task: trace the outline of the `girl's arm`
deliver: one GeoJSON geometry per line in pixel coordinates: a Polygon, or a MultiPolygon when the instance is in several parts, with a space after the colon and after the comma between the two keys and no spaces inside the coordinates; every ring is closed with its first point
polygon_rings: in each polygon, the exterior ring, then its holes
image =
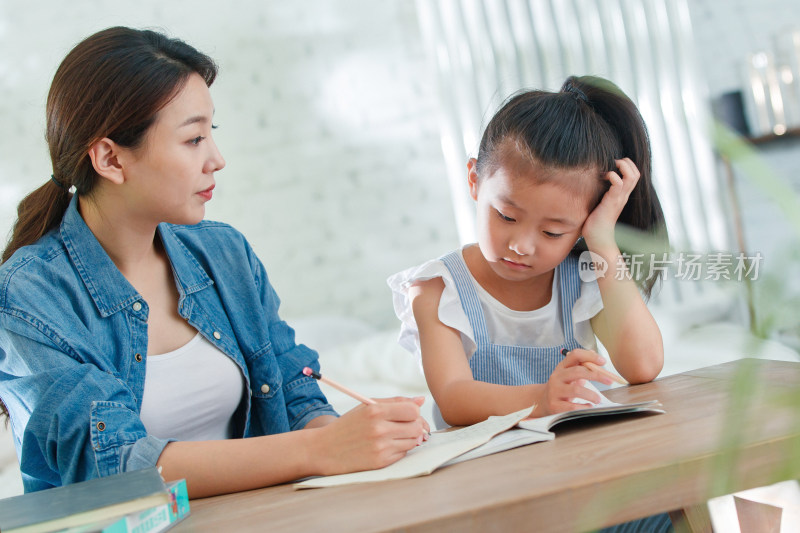
{"type": "Polygon", "coordinates": [[[418,282],[409,289],[409,295],[415,320],[419,331],[423,368],[428,386],[441,411],[443,419],[450,425],[468,425],[482,421],[493,415],[505,415],[536,404],[536,408],[532,416],[538,417],[553,413],[585,407],[571,402],[572,398],[582,398],[596,403],[600,400],[599,396],[582,386],[581,379],[608,381],[580,364],[584,360],[604,364],[599,355],[583,350],[577,350],[567,356],[553,373],[548,383],[516,386],[493,384],[474,380],[458,331],[443,324],[438,318],[438,307],[445,284],[441,278],[434,278],[429,280],[418,282]]]}
{"type": "Polygon", "coordinates": [[[607,349],[616,370],[631,383],[649,382],[657,377],[663,366],[663,345],[659,328],[644,302],[635,282],[631,279],[614,238],[614,228],[618,216],[639,179],[639,171],[629,158],[617,161],[620,174],[612,172],[608,173],[611,186],[596,209],[589,216],[584,225],[583,236],[590,251],[601,256],[608,266],[604,276],[597,279],[603,302],[603,310],[590,321],[595,334],[607,349]]]}
{"type": "MultiPolygon", "coordinates": [[[[663,346],[661,334],[657,324],[644,302],[635,283],[630,279],[615,279],[614,266],[610,266],[605,277],[598,279],[604,309],[590,321],[595,334],[606,348],[617,371],[630,383],[641,383],[651,381],[657,377],[663,366],[663,346]]],[[[617,247],[599,251],[591,250],[600,255],[611,265],[616,265],[621,254],[617,247]]],[[[618,268],[625,268],[624,264],[618,268]]]]}

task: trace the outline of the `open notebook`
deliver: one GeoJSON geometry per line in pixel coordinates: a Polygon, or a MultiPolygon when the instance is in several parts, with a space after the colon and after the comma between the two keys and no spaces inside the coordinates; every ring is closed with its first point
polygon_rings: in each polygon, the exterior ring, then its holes
{"type": "MultiPolygon", "coordinates": [[[[455,457],[441,466],[445,466],[529,444],[543,441],[554,440],[555,434],[550,430],[558,424],[565,421],[597,416],[603,416],[642,412],[664,414],[661,404],[656,400],[624,404],[614,402],[605,397],[602,393],[589,383],[585,386],[598,393],[601,399],[600,403],[589,408],[559,413],[539,418],[525,419],[518,422],[516,427],[497,435],[485,444],[473,449],[466,453],[455,457]]],[[[576,403],[588,403],[576,399],[576,403]]]]}
{"type": "Polygon", "coordinates": [[[553,440],[556,435],[549,430],[560,422],[588,417],[641,412],[664,413],[658,400],[627,404],[621,404],[610,401],[597,391],[601,398],[601,402],[592,407],[533,419],[527,419],[534,407],[527,408],[508,415],[491,417],[485,421],[463,428],[433,433],[428,441],[410,451],[402,460],[381,469],[307,479],[293,485],[295,489],[318,488],[399,479],[428,475],[438,468],[532,443],[553,440]]]}

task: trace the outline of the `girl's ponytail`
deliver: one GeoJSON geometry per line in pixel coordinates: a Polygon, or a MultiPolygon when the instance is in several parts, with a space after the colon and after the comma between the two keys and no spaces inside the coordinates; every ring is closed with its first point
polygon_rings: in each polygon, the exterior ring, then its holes
{"type": "MultiPolygon", "coordinates": [[[[637,239],[640,244],[634,249],[625,245],[625,236],[621,236],[623,241],[621,248],[624,253],[644,253],[643,273],[650,274],[649,261],[651,257],[668,251],[668,237],[662,208],[652,181],[652,167],[649,137],[644,121],[635,104],[613,83],[600,77],[569,77],[562,87],[561,92],[579,93],[585,96],[585,101],[611,128],[620,145],[622,157],[629,157],[640,171],[640,178],[618,219],[618,223],[644,233],[645,242],[637,239]]],[[[657,274],[637,281],[646,297],[649,297],[662,272],[657,268],[657,274]]],[[[607,170],[617,171],[615,164],[611,161],[607,170]]]]}

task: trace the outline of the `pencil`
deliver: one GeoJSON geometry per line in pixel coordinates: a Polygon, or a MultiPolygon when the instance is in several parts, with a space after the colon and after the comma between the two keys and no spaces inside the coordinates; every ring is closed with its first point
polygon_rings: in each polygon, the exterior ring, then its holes
{"type": "Polygon", "coordinates": [[[610,379],[615,382],[622,385],[628,385],[628,382],[623,378],[591,362],[584,362],[583,365],[591,370],[594,370],[610,379]]]}
{"type": "MultiPolygon", "coordinates": [[[[585,362],[581,364],[590,370],[594,370],[610,379],[615,382],[622,385],[627,385],[629,384],[625,379],[618,375],[611,372],[600,366],[590,362],[585,362]]],[[[567,349],[562,349],[561,354],[565,356],[569,353],[567,349]]]]}
{"type": "Polygon", "coordinates": [[[365,404],[376,404],[377,402],[370,398],[364,396],[343,385],[340,384],[328,378],[323,377],[320,373],[314,371],[309,367],[304,367],[303,374],[311,377],[329,385],[334,388],[340,391],[365,404]]]}

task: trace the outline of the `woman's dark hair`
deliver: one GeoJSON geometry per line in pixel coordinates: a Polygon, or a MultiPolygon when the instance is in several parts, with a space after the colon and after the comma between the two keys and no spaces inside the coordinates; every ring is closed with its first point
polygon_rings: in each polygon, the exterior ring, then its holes
{"type": "MultiPolygon", "coordinates": [[[[78,195],[90,195],[98,180],[87,151],[95,142],[106,137],[123,147],[136,148],[141,145],[148,129],[156,119],[157,113],[179,93],[192,73],[198,73],[210,87],[217,75],[217,67],[212,59],[180,40],[170,38],[153,30],[140,30],[123,27],[112,27],[93,34],[74,47],[64,59],[55,74],[48,96],[46,108],[47,121],[46,138],[52,162],[53,177],[21,201],[10,239],[2,255],[2,262],[7,261],[17,249],[33,243],[59,224],[72,196],[69,190],[73,186],[78,195]]],[[[0,401],[0,413],[7,414],[5,407],[0,401]]]]}
{"type": "MultiPolygon", "coordinates": [[[[610,185],[605,176],[608,171],[617,171],[615,160],[628,156],[640,171],[640,178],[619,217],[618,223],[646,233],[649,252],[667,252],[668,241],[663,212],[651,180],[651,153],[648,133],[643,119],[634,103],[613,83],[603,78],[587,76],[579,77],[570,76],[558,92],[526,91],[512,95],[489,122],[480,143],[476,166],[479,179],[490,176],[495,172],[509,150],[513,150],[545,169],[558,170],[584,169],[597,171],[595,183],[558,183],[563,186],[581,193],[589,191],[592,199],[590,210],[597,206],[610,185]]],[[[635,279],[646,299],[662,272],[657,268],[657,274],[635,279]]],[[[559,173],[543,172],[537,179],[550,180],[559,173]]],[[[582,238],[573,251],[587,250],[582,238]]]]}
{"type": "Polygon", "coordinates": [[[210,87],[216,77],[217,67],[213,60],[184,42],[151,30],[140,30],[123,27],[112,27],[93,34],[73,48],[56,71],[48,96],[46,108],[47,121],[46,136],[53,168],[53,178],[24,198],[18,206],[18,217],[1,259],[5,263],[18,248],[34,242],[59,224],[72,195],[69,190],[73,185],[78,195],[90,195],[98,179],[88,154],[89,148],[98,140],[107,137],[123,147],[134,148],[140,146],[149,127],[155,121],[157,113],[181,90],[190,74],[198,73],[210,87]]]}

